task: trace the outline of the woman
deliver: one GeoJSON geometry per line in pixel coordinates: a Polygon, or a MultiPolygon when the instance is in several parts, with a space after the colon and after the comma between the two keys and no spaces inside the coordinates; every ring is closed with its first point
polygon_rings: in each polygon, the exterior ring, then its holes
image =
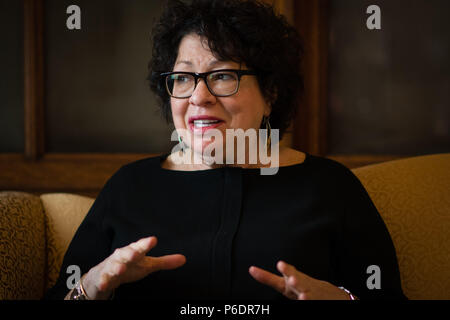
{"type": "Polygon", "coordinates": [[[260,136],[258,129],[278,130],[281,138],[290,123],[303,87],[300,66],[302,50],[297,33],[283,18],[274,14],[272,8],[256,1],[194,1],[191,5],[175,0],[167,7],[154,31],[154,49],[150,65],[152,89],[161,100],[161,108],[167,119],[173,121],[179,135],[180,147],[170,154],[142,160],[122,167],[106,184],[75,235],[65,256],[60,276],[55,286],[47,294],[48,298],[84,299],[133,298],[163,299],[188,298],[305,299],[390,299],[403,298],[395,251],[387,229],[364,188],[350,170],[335,161],[280,147],[266,136],[265,145],[256,145],[251,141],[243,148],[247,157],[254,150],[264,149],[272,156],[277,155],[279,162],[263,163],[259,157],[254,163],[239,163],[234,152],[229,163],[221,162],[236,146],[225,139],[228,130],[255,131],[260,136]],[[72,291],[67,288],[67,267],[71,265],[79,266],[84,275],[72,291]],[[212,145],[222,147],[225,152],[221,154],[218,147],[208,158],[204,151],[212,145]],[[375,267],[381,273],[374,283],[368,270],[375,267]],[[259,170],[265,168],[277,168],[276,174],[264,175],[259,170]],[[204,137],[213,131],[219,133],[213,141],[204,137]],[[198,154],[201,162],[190,161],[198,154]]]}

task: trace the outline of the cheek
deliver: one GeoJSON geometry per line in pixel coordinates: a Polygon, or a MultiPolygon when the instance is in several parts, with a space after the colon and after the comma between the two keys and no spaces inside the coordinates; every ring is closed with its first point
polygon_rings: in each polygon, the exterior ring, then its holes
{"type": "Polygon", "coordinates": [[[171,108],[173,121],[176,128],[185,127],[185,117],[187,109],[188,104],[182,100],[178,99],[173,99],[172,97],[171,102],[171,108]]]}
{"type": "Polygon", "coordinates": [[[232,123],[233,127],[237,127],[245,129],[252,128],[259,128],[260,122],[264,114],[265,108],[264,103],[258,99],[252,98],[254,99],[244,99],[230,106],[228,109],[232,119],[232,123]]]}

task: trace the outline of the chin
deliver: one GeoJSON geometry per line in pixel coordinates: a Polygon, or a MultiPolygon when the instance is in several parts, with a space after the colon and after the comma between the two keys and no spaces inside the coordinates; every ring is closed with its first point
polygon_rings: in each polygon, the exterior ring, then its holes
{"type": "Polygon", "coordinates": [[[223,150],[222,152],[224,153],[225,147],[222,143],[216,143],[213,141],[203,141],[200,147],[200,145],[191,146],[191,148],[195,154],[203,155],[204,153],[208,155],[212,155],[212,157],[215,157],[215,151],[218,150],[218,151],[223,150]]]}

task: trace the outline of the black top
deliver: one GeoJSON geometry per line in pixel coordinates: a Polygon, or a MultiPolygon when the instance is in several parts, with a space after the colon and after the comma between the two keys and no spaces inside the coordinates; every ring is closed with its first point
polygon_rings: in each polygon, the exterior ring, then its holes
{"type": "Polygon", "coordinates": [[[71,274],[66,273],[68,265],[79,265],[82,274],[105,259],[116,249],[148,236],[157,236],[159,244],[147,254],[153,256],[179,253],[186,256],[186,264],[177,269],[156,272],[138,282],[121,285],[116,291],[115,299],[235,298],[240,299],[287,299],[277,291],[254,280],[248,272],[249,266],[254,265],[279,275],[275,264],[282,259],[307,275],[346,288],[362,299],[386,299],[405,298],[402,291],[395,250],[386,226],[359,180],[349,169],[335,161],[307,154],[304,163],[280,168],[276,175],[260,175],[260,170],[229,167],[197,171],[174,171],[161,168],[161,163],[168,155],[145,159],[124,166],[109,179],[77,231],[66,253],[57,284],[47,293],[46,298],[63,299],[68,292],[66,281],[71,274]],[[367,282],[373,271],[366,270],[372,265],[379,266],[381,273],[381,289],[368,289],[367,282]]]}

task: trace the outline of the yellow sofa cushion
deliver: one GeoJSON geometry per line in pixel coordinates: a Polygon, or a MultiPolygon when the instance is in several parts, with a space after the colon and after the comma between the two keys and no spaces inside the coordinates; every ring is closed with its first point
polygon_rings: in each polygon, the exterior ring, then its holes
{"type": "Polygon", "coordinates": [[[40,195],[45,212],[47,221],[46,225],[47,241],[47,262],[48,266],[47,270],[46,289],[48,289],[54,285],[58,277],[64,255],[75,233],[94,201],[94,199],[78,195],[72,194],[50,194],[40,195]]]}
{"type": "Polygon", "coordinates": [[[393,240],[398,257],[403,289],[409,299],[450,299],[450,154],[437,154],[403,159],[367,166],[353,170],[365,187],[386,224],[393,240]]]}
{"type": "Polygon", "coordinates": [[[39,197],[20,192],[0,192],[0,300],[6,300],[21,299],[25,300],[32,299],[40,299],[44,293],[45,265],[45,242],[44,213],[39,197]]]}

